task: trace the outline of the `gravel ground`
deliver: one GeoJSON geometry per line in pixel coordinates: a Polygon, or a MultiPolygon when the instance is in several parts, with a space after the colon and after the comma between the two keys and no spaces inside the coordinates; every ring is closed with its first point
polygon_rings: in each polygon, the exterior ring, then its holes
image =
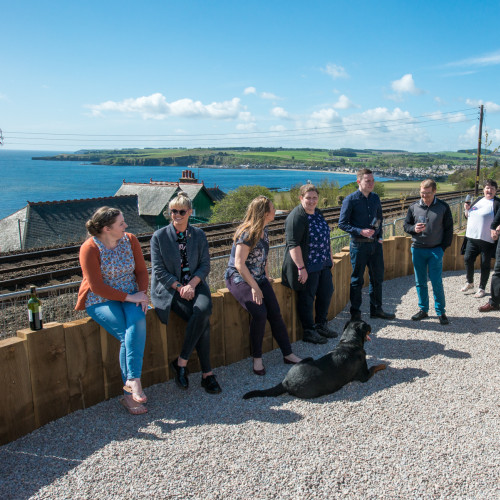
{"type": "MultiPolygon", "coordinates": [[[[206,394],[199,386],[200,373],[191,375],[191,390],[182,393],[171,381],[147,389],[149,414],[131,418],[114,399],[72,414],[0,448],[0,496],[4,499],[44,498],[71,499],[164,498],[234,499],[245,498],[384,498],[469,498],[492,499],[500,497],[499,394],[500,383],[498,338],[500,311],[481,316],[476,307],[486,301],[458,291],[464,280],[463,272],[445,273],[445,288],[451,325],[441,327],[431,310],[431,317],[417,324],[409,318],[418,310],[413,276],[393,280],[384,285],[386,309],[397,313],[396,321],[371,320],[374,340],[366,346],[369,365],[383,361],[390,365],[365,384],[353,382],[334,394],[313,400],[301,400],[286,396],[243,401],[240,396],[248,390],[276,385],[287,371],[278,350],[263,356],[269,374],[260,378],[252,374],[250,359],[215,370],[224,393],[216,396],[206,394]]],[[[298,355],[317,357],[336,346],[338,338],[321,347],[298,341],[293,348],[298,355]]],[[[330,324],[340,330],[349,315],[345,310],[330,324]]],[[[364,295],[364,311],[368,310],[368,297],[364,295]]]]}

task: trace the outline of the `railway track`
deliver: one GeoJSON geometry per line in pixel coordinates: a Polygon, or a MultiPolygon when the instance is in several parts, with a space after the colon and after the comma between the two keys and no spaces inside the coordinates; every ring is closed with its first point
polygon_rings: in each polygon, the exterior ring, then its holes
{"type": "MultiPolygon", "coordinates": [[[[31,252],[12,254],[0,256],[0,291],[12,291],[20,288],[25,289],[30,283],[39,286],[56,282],[63,282],[70,278],[74,281],[75,276],[81,276],[78,255],[80,244],[65,247],[45,249],[31,252]]],[[[227,255],[230,250],[235,229],[238,223],[223,223],[221,224],[207,224],[201,225],[207,236],[211,257],[227,255]]],[[[385,219],[392,218],[405,214],[408,206],[420,197],[416,196],[403,199],[384,200],[382,204],[385,219]]],[[[281,244],[284,240],[284,225],[287,214],[276,216],[275,220],[269,225],[269,234],[271,245],[281,244]]],[[[322,209],[323,215],[332,229],[337,226],[340,213],[340,206],[322,209]]],[[[146,261],[150,262],[151,257],[149,245],[151,234],[138,236],[146,261]]],[[[470,193],[461,191],[455,191],[446,193],[440,193],[439,198],[446,200],[456,199],[470,193]]]]}

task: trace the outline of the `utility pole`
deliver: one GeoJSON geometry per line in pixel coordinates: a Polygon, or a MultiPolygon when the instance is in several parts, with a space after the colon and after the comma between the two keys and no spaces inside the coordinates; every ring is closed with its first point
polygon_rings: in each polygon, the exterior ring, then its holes
{"type": "Polygon", "coordinates": [[[482,104],[480,107],[479,130],[478,142],[477,159],[476,169],[475,190],[475,196],[478,196],[479,186],[480,163],[481,161],[481,144],[482,132],[483,114],[483,110],[484,106],[482,104]]]}

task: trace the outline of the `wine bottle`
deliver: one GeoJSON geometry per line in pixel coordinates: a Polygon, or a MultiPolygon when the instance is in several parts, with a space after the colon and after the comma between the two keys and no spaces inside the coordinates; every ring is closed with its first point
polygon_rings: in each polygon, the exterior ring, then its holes
{"type": "Polygon", "coordinates": [[[40,330],[43,328],[42,315],[42,306],[40,301],[36,294],[36,286],[30,286],[30,298],[28,302],[29,325],[31,330],[40,330]]]}

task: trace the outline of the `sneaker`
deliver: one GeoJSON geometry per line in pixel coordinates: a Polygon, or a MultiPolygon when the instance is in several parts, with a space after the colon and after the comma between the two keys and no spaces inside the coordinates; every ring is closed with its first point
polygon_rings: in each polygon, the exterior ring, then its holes
{"type": "Polygon", "coordinates": [[[446,315],[445,314],[441,314],[443,315],[439,316],[439,320],[441,325],[448,325],[449,323],[449,321],[446,315]]]}
{"type": "Polygon", "coordinates": [[[308,329],[304,331],[302,341],[317,344],[324,344],[328,341],[326,337],[322,336],[315,330],[311,329],[308,329]]]}
{"type": "Polygon", "coordinates": [[[473,283],[466,283],[460,290],[461,292],[465,292],[471,289],[473,289],[474,286],[473,283]]]}
{"type": "Polygon", "coordinates": [[[418,310],[420,311],[415,314],[410,318],[414,321],[418,321],[429,317],[427,312],[423,310],[418,310]]]}
{"type": "Polygon", "coordinates": [[[338,333],[335,331],[329,328],[327,323],[326,322],[321,324],[316,324],[315,327],[316,332],[320,335],[327,338],[334,338],[338,337],[338,333]]]}
{"type": "Polygon", "coordinates": [[[475,298],[482,298],[486,295],[485,290],[484,290],[480,288],[474,295],[475,298]]]}

